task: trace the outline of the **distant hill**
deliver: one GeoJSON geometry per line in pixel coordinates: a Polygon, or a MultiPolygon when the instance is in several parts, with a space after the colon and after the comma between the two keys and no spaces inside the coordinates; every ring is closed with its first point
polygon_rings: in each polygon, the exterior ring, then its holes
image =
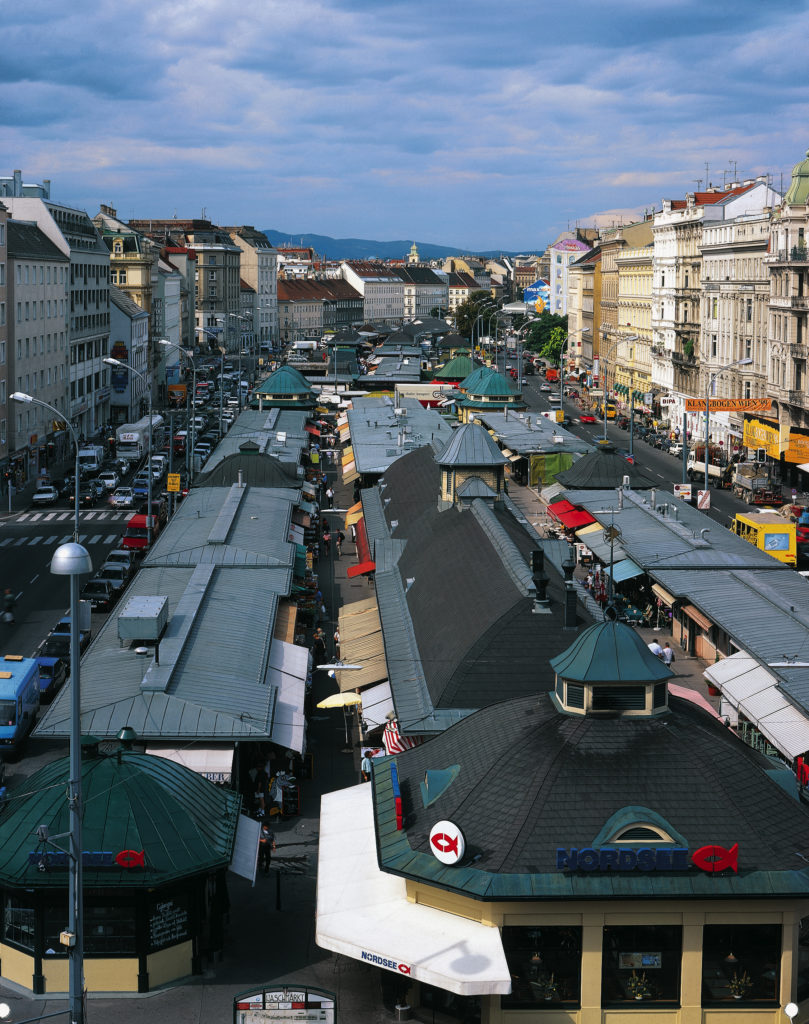
{"type": "MultiPolygon", "coordinates": [[[[273,229],[263,229],[265,234],[274,246],[311,247],[320,255],[333,260],[350,260],[378,258],[383,260],[394,259],[405,259],[414,240],[383,241],[355,238],[336,238],[315,234],[286,234],[273,229]]],[[[499,256],[501,252],[473,253],[466,249],[416,241],[420,257],[425,260],[442,259],[453,256],[474,255],[486,257],[499,256]]],[[[505,252],[501,255],[513,255],[505,252]]]]}

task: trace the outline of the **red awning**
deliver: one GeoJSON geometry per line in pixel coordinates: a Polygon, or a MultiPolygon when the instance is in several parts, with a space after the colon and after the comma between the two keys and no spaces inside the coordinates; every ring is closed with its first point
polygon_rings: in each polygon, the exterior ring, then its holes
{"type": "Polygon", "coordinates": [[[313,425],[307,424],[304,429],[311,434],[318,437],[322,434],[319,429],[313,425]]]}
{"type": "Polygon", "coordinates": [[[356,538],[357,556],[359,562],[365,562],[372,561],[372,554],[370,549],[364,517],[362,517],[356,523],[356,538]]]}
{"type": "Polygon", "coordinates": [[[576,529],[583,526],[595,523],[596,521],[586,510],[574,509],[572,511],[557,516],[560,523],[567,529],[576,529]]]}
{"type": "Polygon", "coordinates": [[[575,506],[566,500],[562,500],[548,506],[548,512],[551,517],[561,522],[560,516],[575,510],[575,506]]]}
{"type": "Polygon", "coordinates": [[[349,579],[360,575],[364,575],[375,571],[376,566],[374,561],[368,560],[351,567],[348,569],[346,574],[349,579]]]}

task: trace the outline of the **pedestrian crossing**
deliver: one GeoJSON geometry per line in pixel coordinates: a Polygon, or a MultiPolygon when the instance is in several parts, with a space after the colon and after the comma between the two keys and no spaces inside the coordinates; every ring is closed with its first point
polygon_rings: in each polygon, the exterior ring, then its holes
{"type": "MultiPolygon", "coordinates": [[[[56,533],[45,536],[39,535],[31,537],[6,537],[0,540],[0,549],[5,548],[28,546],[33,547],[38,545],[44,547],[67,543],[73,539],[71,534],[63,535],[56,533]]],[[[121,533],[98,533],[93,535],[85,534],[79,536],[79,543],[88,546],[92,546],[97,544],[110,545],[120,540],[121,533]]]]}
{"type": "MultiPolygon", "coordinates": [[[[74,511],[38,511],[36,512],[24,512],[8,518],[6,522],[29,523],[46,523],[65,522],[74,518],[74,511]]],[[[126,521],[132,514],[132,510],[125,511],[113,510],[95,510],[91,511],[80,511],[80,522],[86,522],[93,521],[97,522],[106,521],[126,521]]]]}

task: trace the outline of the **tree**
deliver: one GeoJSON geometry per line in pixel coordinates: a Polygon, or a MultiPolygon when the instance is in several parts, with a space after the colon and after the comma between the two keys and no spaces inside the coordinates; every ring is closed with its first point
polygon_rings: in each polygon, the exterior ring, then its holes
{"type": "Polygon", "coordinates": [[[543,350],[550,340],[552,332],[556,329],[562,331],[565,338],[567,337],[568,317],[557,314],[553,314],[544,310],[535,320],[532,326],[527,330],[525,338],[525,348],[540,355],[544,358],[551,358],[544,355],[543,350]]]}
{"type": "Polygon", "coordinates": [[[545,359],[555,364],[560,364],[562,350],[567,342],[568,337],[567,332],[564,328],[558,326],[552,328],[547,340],[543,346],[539,353],[540,357],[545,359]]]}
{"type": "Polygon", "coordinates": [[[474,292],[462,303],[456,308],[454,313],[456,330],[458,334],[470,339],[473,327],[478,315],[487,303],[492,303],[492,298],[490,293],[484,290],[479,290],[474,292]]]}

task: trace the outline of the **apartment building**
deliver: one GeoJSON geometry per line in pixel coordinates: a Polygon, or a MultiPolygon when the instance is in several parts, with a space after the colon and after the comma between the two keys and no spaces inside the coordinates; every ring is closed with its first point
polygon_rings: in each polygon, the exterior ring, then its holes
{"type": "Polygon", "coordinates": [[[569,360],[578,369],[593,369],[598,353],[598,339],[600,335],[601,295],[601,250],[597,247],[586,253],[569,265],[567,275],[568,296],[566,303],[568,322],[568,340],[567,351],[569,360]]]}
{"type": "Polygon", "coordinates": [[[619,335],[618,297],[619,277],[617,258],[625,248],[639,247],[651,244],[653,239],[653,220],[649,218],[642,221],[603,229],[599,241],[599,247],[601,254],[601,300],[600,328],[595,343],[598,354],[615,364],[618,355],[619,335]]]}
{"type": "Polygon", "coordinates": [[[324,316],[323,309],[326,298],[324,283],[312,280],[291,280],[279,279],[277,288],[280,338],[282,345],[289,345],[297,341],[318,340],[322,337],[324,326],[324,316]]]}
{"type": "Polygon", "coordinates": [[[23,392],[55,408],[57,414],[36,404],[11,403],[7,413],[7,438],[9,459],[17,487],[26,482],[47,467],[53,457],[67,457],[70,445],[62,423],[69,415],[69,371],[68,322],[71,288],[70,281],[71,259],[34,223],[8,219],[7,224],[7,290],[9,317],[6,359],[9,392],[23,392]]]}
{"type": "MultiPolygon", "coordinates": [[[[711,387],[712,376],[719,373],[712,390],[716,397],[767,398],[769,276],[767,258],[769,240],[770,212],[704,223],[702,234],[702,301],[700,322],[698,395],[705,395],[711,387]],[[751,364],[728,369],[728,365],[743,359],[753,359],[751,364]]],[[[716,443],[720,442],[731,450],[741,445],[743,433],[743,415],[724,412],[710,412],[709,434],[716,443]]],[[[704,434],[704,414],[694,414],[690,427],[704,434]]]]}
{"type": "Polygon", "coordinates": [[[255,316],[254,325],[255,343],[260,351],[270,351],[275,348],[278,335],[278,302],[277,298],[278,252],[264,234],[250,225],[227,228],[233,242],[238,246],[242,253],[240,271],[242,281],[247,283],[255,292],[255,316]]]}
{"type": "Polygon", "coordinates": [[[364,306],[364,320],[391,325],[401,325],[404,318],[404,282],[391,267],[383,263],[367,261],[342,261],[341,266],[342,277],[363,296],[364,306]]]}
{"type": "Polygon", "coordinates": [[[149,377],[149,345],[150,337],[148,312],[133,301],[129,295],[112,283],[110,289],[111,329],[111,356],[137,371],[132,373],[124,367],[110,367],[111,402],[111,422],[114,426],[133,422],[148,413],[147,384],[149,377]]]}
{"type": "MultiPolygon", "coordinates": [[[[702,255],[703,229],[706,224],[759,214],[775,205],[781,197],[768,186],[764,177],[685,195],[684,199],[663,201],[662,210],[655,215],[653,232],[654,248],[652,379],[655,390],[674,398],[669,412],[678,423],[683,419],[685,398],[700,395],[699,348],[702,308],[702,255]]],[[[740,397],[741,381],[730,373],[730,386],[735,397],[740,397]]],[[[724,276],[730,279],[729,265],[724,276]]]]}
{"type": "Polygon", "coordinates": [[[403,315],[405,320],[409,320],[431,316],[433,308],[446,311],[448,306],[448,288],[446,275],[440,276],[428,267],[410,265],[393,267],[393,272],[403,281],[403,315]]]}
{"type": "Polygon", "coordinates": [[[615,365],[615,390],[619,404],[629,407],[633,405],[639,411],[646,409],[645,397],[651,390],[653,247],[651,243],[638,248],[622,248],[615,258],[618,278],[617,285],[617,317],[615,365]]]}
{"type": "Polygon", "coordinates": [[[549,281],[549,296],[550,306],[549,311],[554,314],[566,315],[568,311],[568,275],[570,265],[591,249],[590,245],[577,239],[562,239],[549,246],[550,253],[549,274],[545,279],[549,281]]]}
{"type": "Polygon", "coordinates": [[[481,290],[476,280],[471,274],[460,272],[447,272],[448,305],[450,314],[460,305],[468,300],[473,293],[481,290]]]}

